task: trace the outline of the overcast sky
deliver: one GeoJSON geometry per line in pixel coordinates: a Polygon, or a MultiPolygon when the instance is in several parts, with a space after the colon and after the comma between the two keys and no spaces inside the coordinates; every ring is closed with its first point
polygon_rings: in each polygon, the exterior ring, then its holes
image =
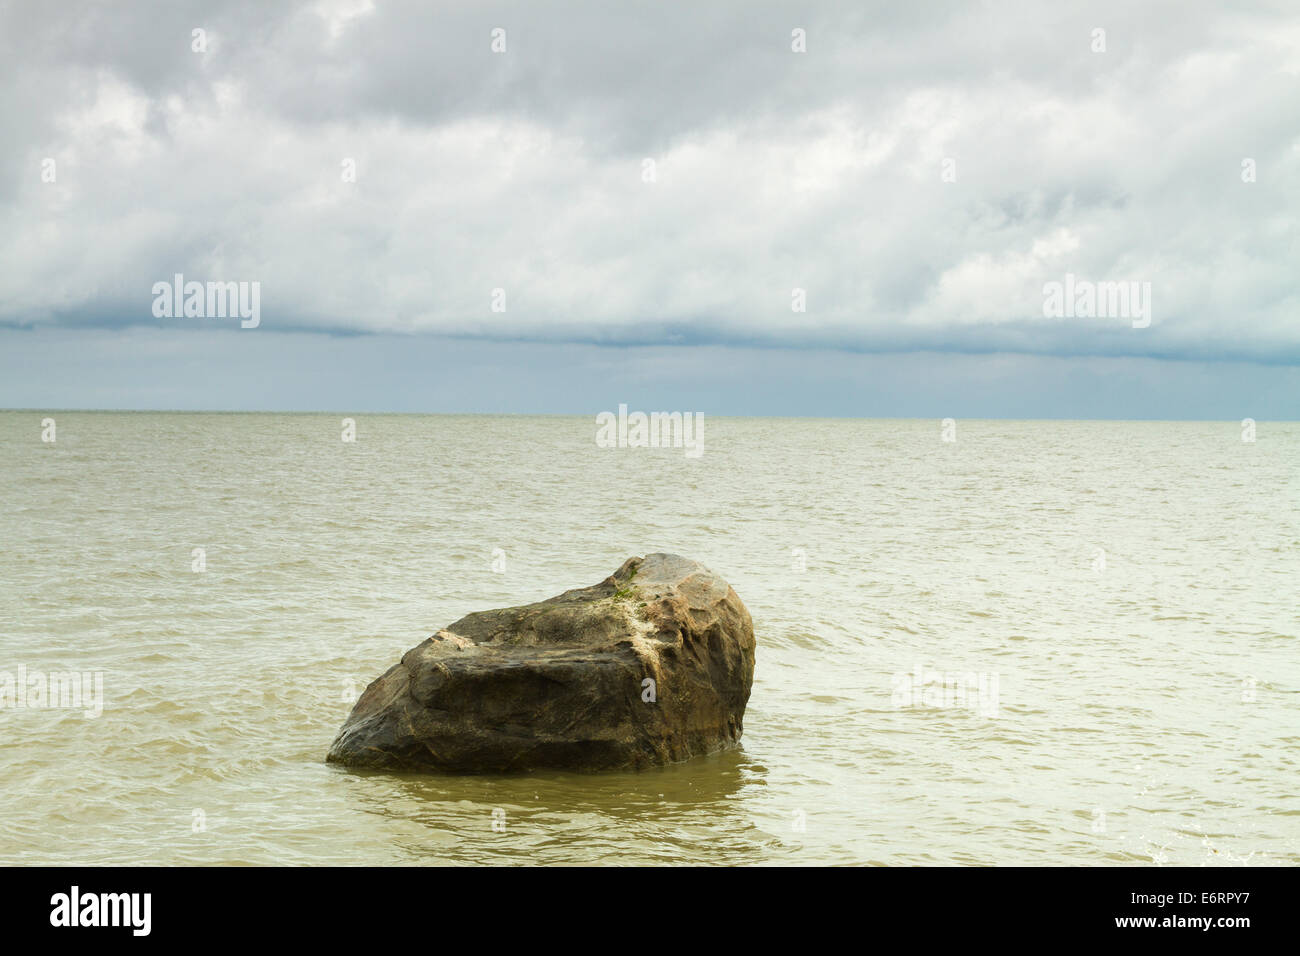
{"type": "Polygon", "coordinates": [[[560,3],[244,2],[64,3],[0,2],[0,406],[121,407],[590,412],[636,401],[719,414],[1300,418],[1300,9],[1293,3],[764,3],[560,3]],[[242,330],[237,319],[155,317],[152,286],[179,273],[187,279],[259,282],[260,326],[242,330]],[[1044,286],[1071,273],[1080,281],[1150,283],[1150,326],[1136,329],[1129,317],[1044,317],[1044,286]],[[804,290],[806,310],[792,310],[792,290],[804,290]]]}

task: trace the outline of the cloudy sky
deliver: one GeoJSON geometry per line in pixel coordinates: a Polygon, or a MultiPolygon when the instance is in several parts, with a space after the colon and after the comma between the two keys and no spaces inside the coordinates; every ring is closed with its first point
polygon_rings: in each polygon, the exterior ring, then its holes
{"type": "Polygon", "coordinates": [[[0,2],[0,407],[213,408],[587,413],[624,403],[725,414],[1300,419],[1300,10],[1293,2],[824,4],[803,2],[259,2],[66,3],[0,2]],[[156,317],[152,287],[180,272],[186,280],[259,282],[260,326],[241,330],[238,319],[156,317]],[[1136,329],[1130,316],[1045,317],[1044,286],[1069,274],[1081,281],[1150,283],[1150,325],[1136,329]]]}

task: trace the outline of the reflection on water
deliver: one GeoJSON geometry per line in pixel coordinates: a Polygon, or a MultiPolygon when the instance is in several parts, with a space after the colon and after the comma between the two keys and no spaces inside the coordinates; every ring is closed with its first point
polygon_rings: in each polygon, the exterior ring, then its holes
{"type": "Polygon", "coordinates": [[[335,770],[365,778],[370,785],[355,794],[356,810],[377,816],[386,825],[407,834],[397,845],[411,863],[448,862],[497,863],[519,862],[521,853],[529,863],[575,863],[574,846],[584,846],[593,856],[585,862],[665,863],[691,859],[701,841],[713,843],[719,853],[742,857],[752,849],[779,847],[779,841],[756,822],[736,812],[743,794],[763,787],[763,769],[741,751],[732,751],[649,772],[606,774],[544,773],[510,776],[460,777],[335,770]]]}

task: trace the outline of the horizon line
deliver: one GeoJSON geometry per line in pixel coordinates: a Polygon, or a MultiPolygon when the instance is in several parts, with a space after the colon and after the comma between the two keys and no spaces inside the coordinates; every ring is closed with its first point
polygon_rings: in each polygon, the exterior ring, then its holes
{"type": "MultiPolygon", "coordinates": [[[[357,410],[335,409],[213,409],[142,408],[0,407],[0,414],[12,413],[51,414],[55,413],[98,414],[282,415],[402,416],[556,418],[588,417],[607,413],[608,409],[592,412],[500,412],[357,410]]],[[[1105,422],[1138,423],[1238,424],[1246,419],[1158,418],[1078,418],[1062,417],[962,416],[832,415],[776,415],[720,414],[691,410],[690,414],[707,415],[714,419],[766,419],[808,421],[943,421],[947,418],[968,421],[1057,422],[1101,423],[1105,422]]],[[[1249,419],[1278,425],[1300,423],[1300,419],[1249,419]]]]}

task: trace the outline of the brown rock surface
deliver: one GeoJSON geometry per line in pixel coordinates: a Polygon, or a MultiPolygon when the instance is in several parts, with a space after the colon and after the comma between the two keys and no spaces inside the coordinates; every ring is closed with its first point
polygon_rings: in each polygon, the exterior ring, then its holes
{"type": "Polygon", "coordinates": [[[545,768],[580,770],[629,769],[654,766],[734,746],[739,740],[753,676],[755,643],[750,615],[728,583],[699,563],[676,555],[653,554],[629,560],[603,582],[530,605],[471,613],[414,648],[365,690],[331,747],[326,760],[355,767],[455,772],[498,772],[545,768]]]}

